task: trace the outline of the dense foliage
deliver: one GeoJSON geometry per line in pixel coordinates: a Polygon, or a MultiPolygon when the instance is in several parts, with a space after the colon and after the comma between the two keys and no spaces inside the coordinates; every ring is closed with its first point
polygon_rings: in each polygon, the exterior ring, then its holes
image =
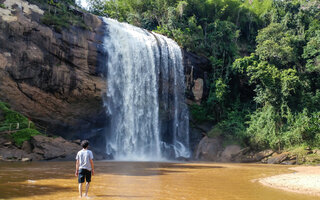
{"type": "Polygon", "coordinates": [[[0,3],[0,8],[6,9],[6,6],[4,4],[0,3]]]}
{"type": "Polygon", "coordinates": [[[21,114],[11,109],[9,105],[5,103],[1,102],[0,103],[0,132],[8,132],[12,134],[10,135],[14,142],[17,146],[21,146],[24,141],[29,140],[32,136],[40,134],[40,133],[36,128],[34,123],[32,122],[27,118],[21,114]]]}
{"type": "Polygon", "coordinates": [[[43,16],[41,20],[42,22],[43,23],[54,28],[57,32],[61,32],[63,28],[68,28],[71,26],[76,26],[80,27],[84,29],[89,29],[89,27],[85,25],[83,18],[77,11],[76,4],[75,0],[27,0],[31,3],[37,4],[38,5],[45,11],[43,16]]]}
{"type": "Polygon", "coordinates": [[[91,11],[97,14],[107,16],[166,35],[174,39],[183,48],[209,58],[212,66],[212,71],[210,75],[210,93],[207,99],[199,106],[194,104],[190,108],[195,122],[209,120],[216,124],[215,129],[223,130],[223,135],[227,138],[233,138],[244,145],[248,145],[257,149],[269,148],[280,149],[301,145],[320,147],[320,77],[320,13],[320,0],[187,0],[90,0],[91,11]]]}

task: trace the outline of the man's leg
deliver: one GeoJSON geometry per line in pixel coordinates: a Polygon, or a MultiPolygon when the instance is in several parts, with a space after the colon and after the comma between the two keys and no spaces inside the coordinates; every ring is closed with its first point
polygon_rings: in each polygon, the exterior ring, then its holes
{"type": "Polygon", "coordinates": [[[87,197],[88,196],[88,192],[91,180],[91,171],[87,170],[86,171],[86,187],[85,196],[87,197]]]}
{"type": "Polygon", "coordinates": [[[85,176],[83,169],[80,169],[79,172],[78,176],[78,180],[79,186],[78,185],[79,189],[79,195],[81,199],[82,196],[82,186],[84,182],[85,176]]]}
{"type": "Polygon", "coordinates": [[[86,182],[86,188],[84,196],[87,197],[88,196],[88,192],[90,184],[90,182],[86,182]]]}
{"type": "Polygon", "coordinates": [[[82,196],[82,183],[79,183],[79,195],[81,199],[82,196]]]}

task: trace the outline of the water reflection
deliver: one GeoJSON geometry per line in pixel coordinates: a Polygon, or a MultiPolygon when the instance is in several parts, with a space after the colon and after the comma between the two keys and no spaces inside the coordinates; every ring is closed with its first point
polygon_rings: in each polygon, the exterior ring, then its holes
{"type": "MultiPolygon", "coordinates": [[[[259,178],[277,174],[290,172],[286,166],[268,165],[219,164],[201,163],[187,163],[119,162],[96,162],[96,176],[94,176],[89,195],[91,199],[161,199],[165,200],[174,199],[198,199],[231,200],[235,199],[240,200],[309,200],[316,198],[311,196],[285,192],[263,186],[253,180],[259,178]]],[[[74,162],[37,162],[32,163],[0,163],[0,199],[78,199],[77,194],[77,180],[74,176],[74,162]]]]}

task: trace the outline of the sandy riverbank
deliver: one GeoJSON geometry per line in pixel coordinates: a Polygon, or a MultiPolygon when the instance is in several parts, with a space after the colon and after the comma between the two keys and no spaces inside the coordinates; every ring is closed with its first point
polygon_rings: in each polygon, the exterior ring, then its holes
{"type": "Polygon", "coordinates": [[[260,178],[259,182],[267,186],[284,190],[292,192],[294,192],[313,195],[320,196],[320,166],[302,166],[300,167],[289,168],[295,172],[293,172],[289,174],[284,174],[270,177],[261,179],[260,178]]]}

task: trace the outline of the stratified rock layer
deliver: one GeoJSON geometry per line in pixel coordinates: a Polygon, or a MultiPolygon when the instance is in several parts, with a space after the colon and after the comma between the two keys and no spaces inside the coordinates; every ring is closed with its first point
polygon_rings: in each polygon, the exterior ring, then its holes
{"type": "Polygon", "coordinates": [[[103,31],[101,27],[101,20],[94,15],[83,13],[84,22],[90,27],[92,31],[82,29],[73,27],[58,33],[49,27],[41,24],[40,20],[42,12],[37,6],[28,4],[26,1],[19,0],[14,2],[8,0],[3,3],[9,7],[5,9],[0,8],[0,100],[9,103],[13,109],[18,111],[29,117],[34,121],[46,128],[49,133],[62,135],[68,138],[72,137],[76,134],[87,131],[94,127],[98,128],[103,126],[100,119],[106,117],[102,108],[102,96],[106,89],[106,83],[104,78],[100,76],[98,67],[101,61],[99,56],[103,53],[100,52],[103,35],[103,31]]]}

